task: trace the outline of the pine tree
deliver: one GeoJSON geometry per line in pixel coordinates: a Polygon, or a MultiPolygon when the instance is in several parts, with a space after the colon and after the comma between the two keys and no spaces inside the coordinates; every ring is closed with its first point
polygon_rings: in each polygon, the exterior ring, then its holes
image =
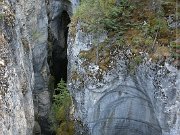
{"type": "Polygon", "coordinates": [[[53,97],[54,99],[54,104],[57,104],[55,105],[61,106],[68,103],[69,105],[70,97],[69,92],[68,92],[66,83],[65,82],[62,78],[58,84],[57,83],[57,88],[55,89],[55,93],[53,97]]]}
{"type": "Polygon", "coordinates": [[[71,104],[72,103],[69,91],[68,92],[67,86],[64,80],[62,78],[58,84],[57,83],[57,88],[56,88],[53,96],[53,100],[52,113],[51,120],[53,124],[52,127],[52,129],[56,131],[57,135],[73,135],[74,133],[74,123],[71,119],[70,121],[69,113],[71,104]]]}

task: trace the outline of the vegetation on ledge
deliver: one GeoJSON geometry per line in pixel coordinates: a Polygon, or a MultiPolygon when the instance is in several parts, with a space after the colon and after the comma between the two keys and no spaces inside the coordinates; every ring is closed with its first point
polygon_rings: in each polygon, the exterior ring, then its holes
{"type": "MultiPolygon", "coordinates": [[[[175,0],[168,0],[164,1],[156,0],[154,4],[151,0],[122,0],[119,2],[116,0],[82,0],[80,5],[77,11],[72,20],[71,30],[74,30],[77,22],[80,21],[81,23],[81,30],[87,33],[99,36],[98,35],[106,30],[108,34],[108,38],[104,43],[104,47],[107,52],[107,48],[111,49],[109,48],[120,46],[119,48],[123,50],[123,49],[127,48],[131,50],[131,58],[129,64],[131,70],[136,68],[142,61],[143,57],[141,57],[142,52],[148,54],[152,61],[156,62],[160,60],[164,60],[170,57],[175,58],[179,60],[178,50],[179,43],[175,42],[177,39],[179,31],[174,28],[170,28],[168,22],[168,16],[174,16],[178,13],[174,12],[176,8],[171,8],[176,6],[175,0]],[[110,45],[113,47],[108,47],[110,45]]],[[[86,59],[86,63],[90,61],[92,62],[95,61],[93,56],[97,57],[95,51],[97,47],[95,43],[94,46],[89,52],[90,53],[81,51],[80,56],[86,59]],[[89,56],[88,54],[94,54],[89,56]]],[[[105,66],[109,60],[110,55],[105,55],[108,60],[104,66],[100,65],[99,64],[100,68],[105,66]]],[[[103,55],[104,51],[99,50],[98,55],[103,55]]],[[[175,17],[173,17],[173,21],[177,21],[175,17]]],[[[103,49],[103,48],[100,44],[100,48],[103,49]]]]}

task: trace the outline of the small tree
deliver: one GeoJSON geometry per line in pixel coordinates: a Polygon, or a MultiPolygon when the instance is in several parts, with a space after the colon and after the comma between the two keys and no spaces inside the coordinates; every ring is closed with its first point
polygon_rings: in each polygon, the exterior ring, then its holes
{"type": "Polygon", "coordinates": [[[70,108],[70,107],[72,103],[70,94],[67,88],[67,86],[64,80],[61,79],[61,80],[58,84],[56,89],[55,89],[53,97],[52,114],[51,119],[53,123],[53,127],[51,128],[56,131],[57,135],[73,135],[74,131],[74,122],[72,120],[71,121],[69,116],[70,108]]]}

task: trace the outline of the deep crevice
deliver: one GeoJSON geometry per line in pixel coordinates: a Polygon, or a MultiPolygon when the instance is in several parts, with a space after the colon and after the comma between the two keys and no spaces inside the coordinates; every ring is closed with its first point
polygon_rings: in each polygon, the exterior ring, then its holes
{"type": "MultiPolygon", "coordinates": [[[[67,81],[67,66],[68,62],[67,55],[67,47],[68,29],[69,29],[68,25],[70,22],[71,21],[67,11],[63,10],[59,16],[58,16],[53,20],[50,21],[51,25],[49,25],[48,38],[48,61],[51,77],[49,78],[49,82],[50,86],[48,86],[51,94],[51,102],[52,100],[52,95],[54,91],[54,89],[60,81],[62,78],[66,83],[67,81]]],[[[53,135],[55,134],[51,129],[50,131],[51,125],[52,123],[46,118],[39,118],[38,121],[41,127],[41,133],[45,135],[53,135]]]]}
{"type": "Polygon", "coordinates": [[[52,50],[51,61],[50,70],[51,74],[54,78],[54,84],[55,88],[57,84],[62,78],[66,83],[67,81],[67,62],[68,64],[67,55],[67,45],[68,29],[69,29],[68,25],[70,22],[70,18],[67,12],[67,11],[64,10],[61,14],[56,20],[58,22],[56,22],[58,26],[56,27],[57,29],[57,33],[58,37],[56,38],[55,36],[52,40],[52,50]]]}

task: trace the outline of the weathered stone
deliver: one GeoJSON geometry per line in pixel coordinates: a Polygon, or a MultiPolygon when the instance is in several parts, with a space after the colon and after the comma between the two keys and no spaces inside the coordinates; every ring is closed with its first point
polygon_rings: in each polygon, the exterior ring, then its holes
{"type": "MultiPolygon", "coordinates": [[[[128,62],[121,52],[115,59],[117,63],[104,73],[99,69],[99,65],[90,62],[83,66],[83,64],[86,58],[82,58],[80,54],[84,51],[89,51],[91,48],[88,43],[93,41],[98,39],[93,39],[93,35],[89,35],[85,33],[79,28],[82,23],[77,23],[77,32],[75,38],[70,36],[68,44],[69,63],[68,68],[68,86],[74,98],[75,112],[75,119],[78,121],[82,121],[83,125],[89,129],[89,134],[96,135],[115,135],[119,134],[126,135],[174,135],[180,133],[179,120],[179,112],[178,108],[180,102],[179,97],[179,70],[166,63],[164,67],[153,63],[147,60],[141,65],[138,68],[135,75],[130,75],[127,70],[128,68],[128,62]],[[101,79],[97,78],[101,74],[101,79]]],[[[77,134],[86,130],[80,124],[77,128],[77,134]]]]}

